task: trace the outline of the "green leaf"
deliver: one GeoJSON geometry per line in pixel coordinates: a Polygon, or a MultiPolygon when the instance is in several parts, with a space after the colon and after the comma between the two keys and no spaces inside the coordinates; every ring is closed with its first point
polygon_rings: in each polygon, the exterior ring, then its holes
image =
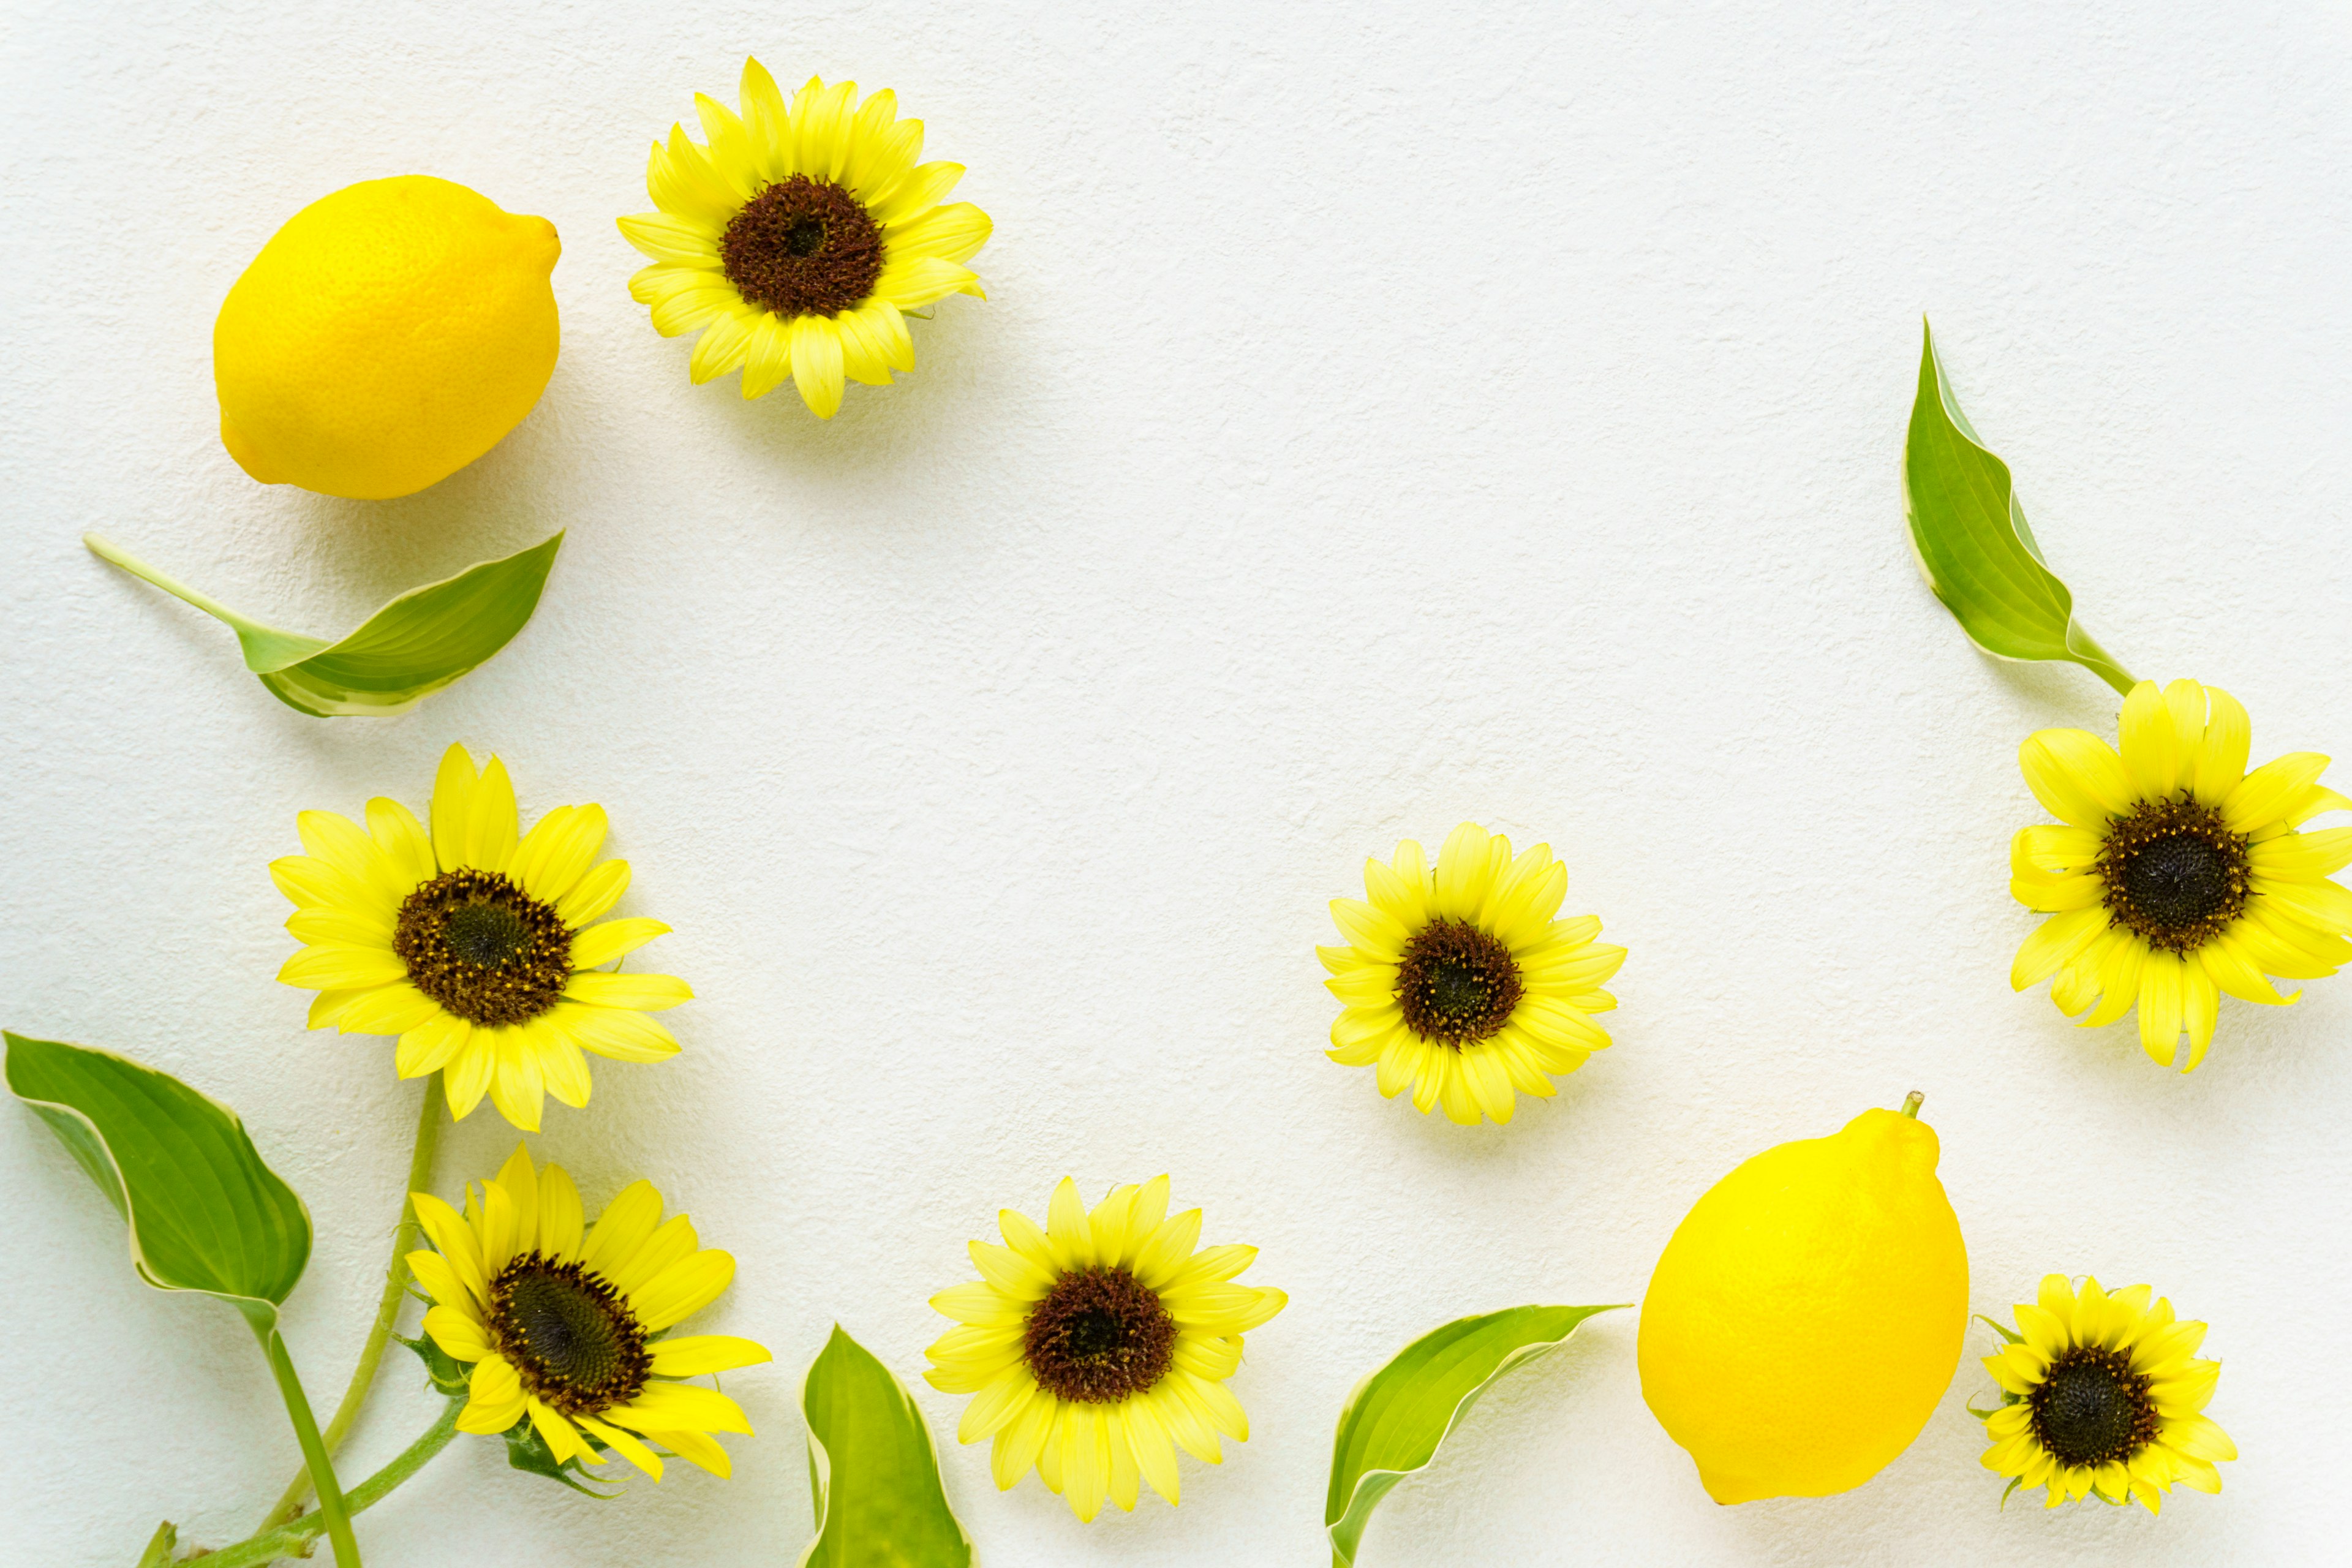
{"type": "Polygon", "coordinates": [[[2009,1344],[2024,1343],[2023,1336],[1989,1316],[1982,1314],[1975,1314],[1976,1319],[1990,1327],[2009,1344]]]}
{"type": "Polygon", "coordinates": [[[187,587],[93,533],[84,540],[92,552],[226,623],[237,634],[247,668],[287,705],[314,716],[392,716],[407,710],[425,697],[453,683],[501,650],[531,617],[563,537],[562,532],[514,555],[477,565],[449,579],[409,591],[390,602],[347,637],[333,642],[262,626],[187,587]]]}
{"type": "Polygon", "coordinates": [[[43,1119],[126,1221],[132,1260],[142,1279],[162,1289],[202,1291],[236,1306],[260,1334],[274,1329],[278,1309],[303,1274],[311,1246],[310,1218],[299,1198],[262,1160],[235,1111],[170,1076],[110,1052],[5,1034],[5,1074],[10,1089],[43,1119]]]}
{"type": "Polygon", "coordinates": [[[160,1524],[138,1562],[137,1568],[170,1568],[177,1545],[176,1526],[167,1520],[160,1524]]]}
{"type": "Polygon", "coordinates": [[[430,1386],[436,1392],[447,1396],[463,1396],[470,1392],[470,1369],[448,1354],[426,1332],[413,1340],[394,1333],[392,1337],[414,1352],[425,1365],[430,1386]]]}
{"type": "Polygon", "coordinates": [[[1959,408],[1928,332],[1925,338],[1918,385],[1904,455],[1905,505],[1916,559],[1929,585],[1978,647],[2011,660],[2066,660],[2081,664],[2127,695],[2137,682],[2074,619],[2071,591],[2048,569],[2017,500],[2009,467],[1985,447],[1959,408]]]}
{"type": "Polygon", "coordinates": [[[800,1560],[800,1568],[966,1568],[972,1559],[971,1543],[946,1500],[930,1432],[909,1394],[890,1371],[837,1326],[805,1377],[802,1392],[817,1534],[800,1560]]]}
{"type": "Polygon", "coordinates": [[[1503,1373],[1562,1343],[1584,1320],[1619,1306],[1529,1306],[1454,1321],[1415,1340],[1353,1391],[1338,1421],[1326,1514],[1335,1568],[1349,1568],[1372,1510],[1406,1476],[1425,1468],[1481,1394],[1503,1373]]]}
{"type": "MultiPolygon", "coordinates": [[[[528,1415],[503,1434],[510,1468],[552,1479],[585,1495],[604,1501],[620,1495],[625,1489],[614,1485],[610,1491],[599,1490],[583,1481],[587,1473],[582,1461],[576,1457],[559,1462],[528,1415]]],[[[583,1432],[583,1439],[602,1451],[593,1436],[583,1432]]]]}

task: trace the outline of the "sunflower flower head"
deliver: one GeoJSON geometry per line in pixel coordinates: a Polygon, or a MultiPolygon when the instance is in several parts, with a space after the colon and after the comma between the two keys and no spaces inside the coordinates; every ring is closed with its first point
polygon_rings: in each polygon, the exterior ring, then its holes
{"type": "Polygon", "coordinates": [[[752,1432],[740,1406],[719,1391],[681,1380],[768,1362],[771,1352],[751,1340],[717,1335],[670,1337],[668,1330],[711,1302],[733,1278],[734,1261],[726,1252],[703,1249],[686,1215],[661,1220],[661,1194],[642,1179],[625,1189],[590,1227],[571,1178],[553,1163],[537,1171],[520,1145],[495,1178],[469,1187],[463,1215],[430,1194],[411,1194],[432,1249],[409,1253],[408,1265],[435,1300],[423,1326],[439,1348],[472,1370],[459,1430],[496,1436],[528,1419],[559,1462],[601,1463],[615,1453],[658,1482],[665,1468],[656,1446],[723,1478],[730,1474],[729,1456],[710,1434],[752,1432]]]}
{"type": "Polygon", "coordinates": [[[2021,749],[2022,773],[2037,798],[2062,823],[2023,827],[2012,840],[2012,896],[2049,917],[2022,944],[2011,969],[2019,991],[2051,978],[2053,1003],[2087,1027],[2113,1024],[2137,1006],[2142,1047],[2158,1065],[2172,1066],[2184,1031],[2189,1043],[2183,1073],[2203,1060],[2216,1026],[2221,992],[2265,1005],[2291,1003],[2265,977],[2325,978],[2352,957],[2352,894],[2328,878],[2352,860],[2352,826],[2304,833],[2302,824],[2318,814],[2352,808],[2352,802],[2317,782],[2328,758],[2313,752],[2290,753],[2247,773],[2251,725],[2245,709],[2226,692],[2181,679],[2162,689],[2143,681],[2126,698],[2119,721],[2120,752],[2084,730],[2039,731],[2021,749]]]}
{"type": "Polygon", "coordinates": [[[2092,1495],[2116,1506],[2136,1499],[2157,1513],[2162,1495],[2176,1482],[2210,1494],[2221,1489],[2216,1461],[2236,1459],[2235,1446],[2217,1424],[2202,1414],[2216,1386],[2221,1363],[2195,1356],[2207,1325],[2176,1321],[2170,1304],[2140,1284],[2109,1294],[2092,1278],[2077,1290],[2065,1276],[2052,1274],[2042,1281],[2038,1301],[2013,1309],[2019,1332],[1984,1318],[2008,1343],[1983,1362],[2002,1391],[1999,1407],[1977,1412],[1992,1447],[1982,1456],[1983,1466],[2011,1479],[2008,1490],[2044,1486],[2049,1508],[2092,1495]]]}
{"type": "Polygon", "coordinates": [[[791,378],[814,414],[827,419],[839,408],[846,378],[881,386],[915,363],[905,318],[955,292],[985,298],[976,274],[962,265],[991,236],[990,218],[971,203],[942,204],[964,171],[957,163],[919,163],[923,124],[898,118],[895,94],[886,89],[856,100],[855,83],[811,79],[788,101],[757,59],[746,59],[738,111],[698,93],[696,102],[706,142],[692,142],[681,124],[651,148],[646,184],[658,211],[617,219],[623,235],[652,262],[631,278],[632,297],[651,308],[653,324],[665,337],[700,332],[689,363],[697,385],[741,366],[743,396],[759,397],[791,378]]]}
{"type": "Polygon", "coordinates": [[[672,1034],[646,1015],[691,998],[690,987],[671,975],[607,973],[604,967],[670,929],[649,918],[601,921],[630,883],[626,861],[593,862],[606,833],[606,813],[598,805],[559,806],[521,835],[513,788],[498,757],[478,772],[462,744],[444,754],[429,808],[430,832],[401,804],[381,796],[367,803],[364,828],[332,812],[303,811],[296,823],[307,854],[273,860],[270,874],[297,909],[286,925],[306,945],[280,969],[280,982],[317,992],[308,1026],[398,1037],[395,1068],[405,1079],[442,1070],[450,1114],[462,1119],[488,1094],[502,1115],[522,1131],[538,1131],[546,1094],[579,1109],[592,1092],[583,1051],[625,1061],[659,1061],[679,1049],[672,1034]]]}
{"type": "Polygon", "coordinates": [[[928,1381],[945,1393],[973,1394],[958,1427],[963,1444],[992,1437],[992,1469],[999,1489],[1011,1489],[1032,1467],[1082,1521],[1093,1520],[1105,1498],[1132,1512],[1145,1480],[1172,1505],[1180,1500],[1175,1446],[1210,1464],[1221,1463],[1220,1435],[1246,1441],[1247,1417],[1224,1384],[1241,1363],[1244,1333],[1271,1320],[1287,1302],[1283,1291],[1234,1283],[1255,1258],[1255,1247],[1228,1245],[1197,1251],[1201,1210],[1168,1216],[1170,1179],[1163,1174],[1145,1184],[1118,1185],[1089,1213],[1071,1178],[1055,1187],[1045,1229],[1013,1209],[999,1212],[1003,1246],[974,1239],[969,1248],[983,1279],[935,1295],[932,1308],[960,1323],[929,1349],[928,1381]]]}
{"type": "Polygon", "coordinates": [[[1329,907],[1347,945],[1317,949],[1344,1010],[1332,1027],[1330,1058],[1347,1066],[1376,1065],[1379,1091],[1391,1099],[1410,1087],[1416,1110],[1440,1107],[1457,1124],[1511,1121],[1517,1090],[1548,1098],[1557,1092],[1549,1075],[1572,1072],[1611,1039],[1590,1017],[1616,1005],[1601,985],[1621,965],[1626,950],[1596,942],[1601,924],[1595,916],[1555,919],[1566,890],[1567,870],[1542,844],[1514,856],[1508,839],[1465,822],[1450,834],[1431,868],[1418,842],[1401,842],[1391,865],[1370,859],[1364,870],[1368,900],[1336,900],[1329,907]]]}

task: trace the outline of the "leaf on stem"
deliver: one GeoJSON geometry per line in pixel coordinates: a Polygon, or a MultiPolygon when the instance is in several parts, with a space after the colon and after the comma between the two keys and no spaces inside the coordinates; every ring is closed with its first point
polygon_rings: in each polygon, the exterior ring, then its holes
{"type": "Polygon", "coordinates": [[[171,1568],[177,1545],[176,1526],[167,1520],[160,1524],[139,1560],[137,1568],[171,1568]]]}
{"type": "Polygon", "coordinates": [[[394,1333],[392,1337],[413,1351],[425,1365],[429,1384],[436,1393],[452,1397],[465,1397],[470,1391],[470,1367],[458,1362],[440,1347],[427,1332],[422,1331],[413,1340],[394,1333]]]}
{"type": "Polygon", "coordinates": [[[142,1279],[162,1289],[202,1291],[236,1307],[261,1334],[273,1330],[279,1306],[303,1274],[311,1246],[311,1222],[300,1199],[262,1160],[235,1111],[168,1075],[110,1052],[5,1033],[8,1088],[43,1119],[126,1221],[132,1261],[142,1279]]]}
{"type": "MultiPolygon", "coordinates": [[[[582,1460],[575,1456],[559,1462],[533,1423],[527,1416],[503,1434],[510,1467],[559,1482],[582,1494],[605,1501],[620,1495],[625,1489],[616,1485],[610,1490],[600,1490],[585,1482],[600,1479],[589,1476],[582,1460]]],[[[583,1436],[602,1454],[603,1448],[590,1434],[583,1436]]]]}
{"type": "Polygon", "coordinates": [[[1962,413],[1940,363],[1930,332],[1926,332],[1917,390],[1905,448],[1903,470],[1906,511],[1916,559],[1929,586],[1980,649],[2004,659],[2075,661],[2128,695],[2135,681],[2074,618],[2071,591],[2048,569],[2016,498],[2009,467],[1984,447],[1962,413]]]}
{"type": "Polygon", "coordinates": [[[501,650],[532,616],[564,534],[508,557],[478,564],[449,579],[411,590],[390,602],[348,636],[332,642],[261,625],[180,584],[97,535],[85,535],[85,543],[96,553],[225,622],[238,637],[247,668],[283,702],[311,716],[393,716],[458,679],[501,650]]]}
{"type": "Polygon", "coordinates": [[[892,1373],[837,1325],[805,1377],[802,1391],[817,1533],[799,1562],[803,1568],[965,1568],[972,1560],[971,1543],[945,1499],[931,1435],[909,1393],[892,1373]]]}
{"type": "Polygon", "coordinates": [[[1338,1421],[1325,1519],[1336,1568],[1349,1568],[1373,1508],[1406,1476],[1425,1468],[1481,1394],[1503,1373],[1562,1343],[1584,1320],[1617,1306],[1550,1306],[1527,1305],[1451,1321],[1412,1342],[1353,1391],[1338,1421]]]}

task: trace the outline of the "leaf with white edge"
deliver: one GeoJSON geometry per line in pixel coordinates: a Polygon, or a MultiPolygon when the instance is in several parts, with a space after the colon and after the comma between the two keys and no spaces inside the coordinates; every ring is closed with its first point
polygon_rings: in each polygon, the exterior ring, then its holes
{"type": "Polygon", "coordinates": [[[1355,1388],[1338,1421],[1325,1519],[1336,1568],[1350,1568],[1373,1508],[1405,1477],[1425,1468],[1481,1394],[1503,1373],[1562,1343],[1585,1319],[1622,1306],[1522,1306],[1451,1321],[1414,1341],[1355,1388]]]}
{"type": "Polygon", "coordinates": [[[210,1294],[237,1308],[260,1333],[274,1330],[278,1308],[303,1274],[313,1240],[310,1217],[300,1199],[262,1160],[235,1111],[170,1076],[113,1053],[5,1034],[8,1088],[43,1119],[126,1221],[132,1260],[141,1277],[158,1289],[210,1294]]]}
{"type": "Polygon", "coordinates": [[[1986,448],[1965,417],[1940,363],[1930,331],[1926,332],[1916,395],[1905,448],[1903,472],[1906,511],[1916,560],[1928,584],[1979,649],[1999,658],[2018,661],[2063,660],[2079,663],[2128,695],[2135,679],[2078,624],[2070,590],[2049,570],[2023,515],[2007,464],[1986,448]]]}
{"type": "Polygon", "coordinates": [[[930,1431],[908,1390],[892,1373],[836,1325],[805,1377],[802,1390],[817,1534],[800,1560],[800,1568],[967,1568],[972,1560],[972,1544],[946,1501],[930,1431]]]}
{"type": "Polygon", "coordinates": [[[236,632],[247,667],[276,697],[296,710],[318,717],[396,715],[458,679],[501,650],[531,617],[564,535],[560,532],[536,546],[403,594],[347,636],[333,642],[263,626],[187,587],[95,534],[84,536],[93,552],[221,620],[236,632]]]}

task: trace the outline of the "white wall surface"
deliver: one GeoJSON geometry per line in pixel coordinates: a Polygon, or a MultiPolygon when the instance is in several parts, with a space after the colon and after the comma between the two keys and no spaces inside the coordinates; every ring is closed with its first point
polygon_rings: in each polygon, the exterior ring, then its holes
{"type": "MultiPolygon", "coordinates": [[[[1924,1089],[1983,1311],[2003,1312],[2050,1269],[2150,1283],[2213,1328],[2227,1490],[2142,1510],[2010,1507],[1977,1460],[1985,1330],[1919,1442],[1867,1487],[1834,1500],[1717,1508],[1640,1401],[1629,1311],[1496,1389],[1431,1473],[1395,1492],[1366,1536],[1365,1564],[2303,1563],[2344,1560],[2352,976],[2271,1012],[2228,1001],[2209,1064],[2183,1079],[2006,984],[2031,919],[2005,892],[2008,837],[2037,818],[2013,754],[2037,726],[2112,727],[2116,700],[2084,671],[1996,666],[1970,650],[1912,569],[1895,481],[1923,312],[2095,628],[2137,670],[2223,684],[2253,711],[2256,752],[2352,752],[2345,493],[2352,484],[2352,53],[2336,7],[1219,5],[10,5],[5,24],[5,225],[0,1023],[139,1054],[237,1105],[320,1227],[288,1332],[320,1400],[341,1384],[375,1293],[418,1088],[394,1079],[389,1041],[306,1034],[267,860],[295,849],[295,811],[425,795],[451,739],[507,759],[526,810],[600,800],[636,877],[625,908],[676,926],[648,954],[697,985],[669,1065],[597,1064],[595,1100],[536,1141],[597,1200],[646,1173],[741,1265],[709,1327],[767,1340],[778,1363],[728,1380],[759,1426],[725,1484],[689,1469],[602,1506],[508,1470],[496,1443],[467,1440],[360,1524],[371,1566],[788,1563],[809,1530],[797,1375],[837,1319],[918,1388],[961,1513],[992,1566],[1316,1563],[1332,1421],[1356,1379],[1439,1320],[1516,1302],[1633,1300],[1687,1204],[1745,1155],[1924,1089]],[[777,70],[894,86],[997,227],[977,264],[991,291],[915,325],[919,370],[819,425],[793,397],[698,387],[625,292],[647,141],[733,83],[747,50],[777,70]],[[293,210],[353,180],[439,174],[559,226],[564,353],[541,406],[488,458],[414,499],[358,504],[253,484],[217,444],[208,334],[231,279],[293,210]],[[1034,1479],[1002,1495],[919,1372],[968,1240],[1071,1172],[1088,1192],[1162,1171],[1291,1298],[1234,1380],[1254,1431],[1218,1470],[1186,1462],[1184,1501],[1080,1524],[1034,1479]],[[1311,951],[1367,856],[1470,818],[1558,850],[1627,960],[1612,1048],[1503,1129],[1424,1120],[1321,1055],[1333,1010],[1311,951]],[[396,590],[570,529],[539,617],[501,658],[407,718],[320,722],[280,707],[241,670],[225,630],[87,555],[93,526],[256,615],[338,632],[396,590]]],[[[233,1314],[135,1283],[111,1212],[34,1118],[0,1106],[0,1559],[126,1568],[161,1516],[215,1545],[246,1533],[297,1460],[280,1410],[233,1314]]],[[[345,1465],[368,1471],[430,1417],[409,1365],[394,1360],[345,1465]]],[[[444,1147],[441,1186],[491,1172],[514,1136],[485,1106],[444,1147]]],[[[1826,1344],[1790,1346],[1789,1398],[1813,1399],[1826,1344]]]]}

